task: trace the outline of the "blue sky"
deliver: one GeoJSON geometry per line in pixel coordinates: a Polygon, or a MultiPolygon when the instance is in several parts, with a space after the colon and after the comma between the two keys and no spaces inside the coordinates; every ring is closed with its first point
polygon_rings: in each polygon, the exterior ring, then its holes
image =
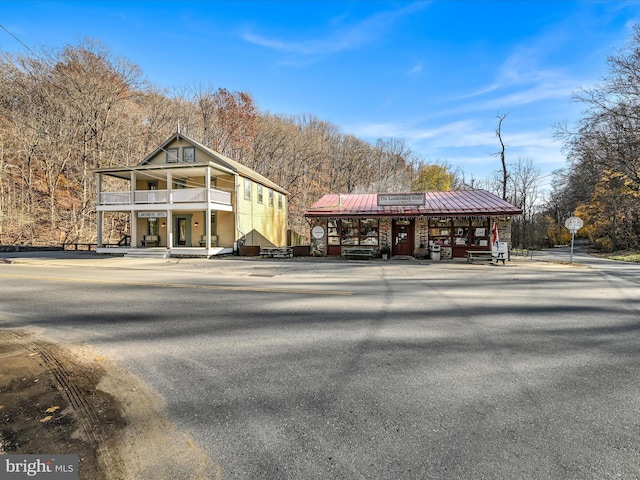
{"type": "MultiPolygon", "coordinates": [[[[170,89],[202,85],[250,92],[261,111],[288,114],[311,114],[337,125],[345,132],[375,143],[376,138],[401,138],[426,161],[446,161],[479,180],[500,168],[496,132],[498,114],[507,114],[502,130],[508,161],[529,157],[544,175],[566,165],[561,142],[554,138],[554,124],[575,124],[583,107],[571,101],[572,92],[595,85],[606,73],[606,59],[626,44],[634,24],[640,22],[640,2],[604,1],[473,1],[469,0],[401,1],[116,1],[10,1],[2,2],[0,24],[32,49],[76,44],[85,36],[97,38],[115,54],[139,65],[149,82],[170,89]]],[[[24,46],[0,29],[0,50],[25,53],[24,46]]]]}

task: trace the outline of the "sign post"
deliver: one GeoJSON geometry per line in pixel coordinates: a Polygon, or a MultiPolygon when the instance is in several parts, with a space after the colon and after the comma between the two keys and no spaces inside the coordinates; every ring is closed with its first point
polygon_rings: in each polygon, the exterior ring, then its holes
{"type": "Polygon", "coordinates": [[[572,263],[574,240],[575,233],[581,228],[583,227],[583,220],[578,217],[568,217],[565,222],[565,227],[569,229],[571,233],[571,244],[570,263],[572,263]]]}

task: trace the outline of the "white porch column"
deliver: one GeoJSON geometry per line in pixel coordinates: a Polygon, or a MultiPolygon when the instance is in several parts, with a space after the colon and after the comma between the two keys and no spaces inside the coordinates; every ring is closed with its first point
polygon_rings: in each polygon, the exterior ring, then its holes
{"type": "Polygon", "coordinates": [[[205,187],[205,200],[206,204],[205,217],[204,221],[205,223],[205,244],[207,251],[211,246],[211,214],[210,195],[211,173],[211,168],[207,166],[206,170],[205,187]]]}
{"type": "Polygon", "coordinates": [[[136,179],[136,175],[135,171],[131,171],[130,176],[130,181],[131,199],[131,203],[134,204],[135,202],[136,179]]]}
{"type": "MultiPolygon", "coordinates": [[[[102,248],[103,246],[102,236],[103,232],[102,230],[103,226],[103,215],[102,211],[98,210],[97,213],[97,248],[102,248]]],[[[97,188],[97,205],[100,205],[101,200],[102,182],[102,178],[101,174],[97,174],[97,180],[96,178],[97,188]]]]}
{"type": "Polygon", "coordinates": [[[131,245],[133,248],[137,248],[138,244],[137,237],[137,216],[136,211],[132,209],[130,212],[130,216],[131,236],[131,245]]]}
{"type": "Polygon", "coordinates": [[[167,222],[166,226],[167,232],[167,249],[171,249],[173,246],[173,231],[172,210],[168,208],[167,213],[167,222]]]}
{"type": "Polygon", "coordinates": [[[130,188],[131,202],[132,208],[130,213],[131,231],[131,242],[133,248],[137,248],[138,244],[137,235],[137,215],[135,210],[133,207],[135,203],[136,177],[136,172],[131,170],[130,175],[130,188]]]}
{"type": "Polygon", "coordinates": [[[97,212],[97,248],[102,248],[103,246],[103,242],[102,238],[103,232],[102,230],[103,226],[103,212],[99,210],[97,212]]]}
{"type": "MultiPolygon", "coordinates": [[[[172,210],[172,206],[167,211],[167,249],[171,249],[173,246],[173,229],[172,210]]],[[[166,172],[167,193],[168,199],[168,203],[171,204],[173,203],[172,192],[172,173],[169,169],[166,172]]]]}

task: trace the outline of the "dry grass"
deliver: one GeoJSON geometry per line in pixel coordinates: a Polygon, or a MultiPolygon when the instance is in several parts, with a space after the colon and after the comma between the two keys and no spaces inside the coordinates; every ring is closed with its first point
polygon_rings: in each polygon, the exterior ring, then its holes
{"type": "Polygon", "coordinates": [[[610,253],[606,253],[594,254],[594,255],[602,258],[606,258],[619,261],[629,262],[636,263],[640,263],[640,252],[634,250],[632,251],[623,251],[610,253]]]}

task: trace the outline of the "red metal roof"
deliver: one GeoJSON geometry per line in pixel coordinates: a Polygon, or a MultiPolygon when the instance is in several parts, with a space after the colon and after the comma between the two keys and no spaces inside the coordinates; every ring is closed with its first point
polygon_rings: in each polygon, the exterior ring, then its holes
{"type": "Polygon", "coordinates": [[[305,216],[310,217],[340,217],[403,216],[463,216],[486,215],[514,215],[521,214],[522,210],[497,196],[485,190],[462,190],[458,191],[430,192],[425,193],[425,205],[413,206],[378,206],[377,193],[359,194],[326,194],[306,211],[305,216]]]}

